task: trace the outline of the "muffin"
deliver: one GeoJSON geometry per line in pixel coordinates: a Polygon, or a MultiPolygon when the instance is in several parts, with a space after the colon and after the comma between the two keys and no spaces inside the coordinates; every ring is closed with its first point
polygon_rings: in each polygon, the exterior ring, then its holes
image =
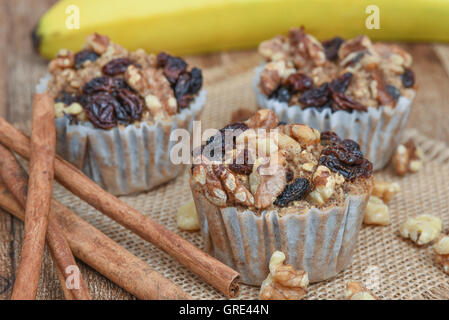
{"type": "Polygon", "coordinates": [[[372,43],[368,37],[363,35],[347,40],[337,37],[321,43],[301,29],[291,29],[288,36],[277,36],[260,44],[259,53],[265,58],[265,63],[256,69],[254,85],[258,103],[262,108],[268,108],[276,112],[280,120],[290,123],[305,123],[320,131],[333,131],[343,138],[349,138],[359,143],[362,151],[373,164],[375,170],[383,168],[390,159],[399,141],[410,111],[416,88],[414,74],[411,69],[412,59],[410,55],[396,45],[380,43],[372,43]]]}
{"type": "Polygon", "coordinates": [[[373,183],[371,162],[364,158],[358,144],[352,140],[339,138],[334,132],[320,132],[306,125],[280,123],[274,111],[263,109],[245,122],[228,125],[219,131],[204,144],[200,150],[195,150],[190,183],[207,251],[240,273],[244,284],[260,285],[267,275],[270,257],[276,251],[285,252],[287,263],[307,272],[311,281],[316,282],[332,277],[349,265],[373,183]]]}
{"type": "Polygon", "coordinates": [[[36,88],[38,92],[48,92],[55,100],[55,119],[57,134],[57,153],[79,168],[97,183],[112,194],[122,195],[146,191],[172,179],[183,171],[184,166],[172,164],[169,157],[171,148],[178,142],[170,140],[170,133],[175,129],[185,129],[191,132],[194,120],[198,119],[205,102],[206,93],[202,89],[202,71],[197,68],[190,68],[183,59],[163,53],[156,55],[147,53],[141,49],[131,53],[119,45],[111,42],[108,37],[94,34],[87,38],[83,49],[76,53],[66,50],[61,50],[56,58],[48,64],[49,75],[43,78],[36,88]]]}

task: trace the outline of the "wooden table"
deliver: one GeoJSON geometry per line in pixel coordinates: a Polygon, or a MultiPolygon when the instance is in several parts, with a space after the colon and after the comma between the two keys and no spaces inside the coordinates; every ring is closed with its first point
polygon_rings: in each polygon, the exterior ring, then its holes
{"type": "MultiPolygon", "coordinates": [[[[35,54],[32,49],[30,39],[30,32],[40,16],[56,0],[0,0],[0,116],[5,117],[11,122],[24,123],[31,119],[31,104],[34,87],[40,77],[45,74],[47,62],[35,54]]],[[[447,114],[449,110],[449,46],[440,44],[407,44],[403,46],[413,55],[414,61],[413,68],[417,76],[419,91],[408,124],[408,128],[415,128],[429,137],[449,143],[449,118],[447,114]]],[[[18,265],[23,231],[23,223],[7,214],[0,212],[0,299],[9,299],[14,281],[16,269],[18,265]]],[[[132,297],[114,284],[90,268],[80,262],[80,266],[91,291],[92,299],[128,299],[132,297]]],[[[59,299],[63,297],[51,260],[46,252],[38,297],[40,299],[59,299]]],[[[212,68],[217,67],[227,59],[218,59],[216,54],[194,59],[204,68],[212,68]]],[[[230,58],[255,55],[253,52],[230,53],[230,58]]]]}

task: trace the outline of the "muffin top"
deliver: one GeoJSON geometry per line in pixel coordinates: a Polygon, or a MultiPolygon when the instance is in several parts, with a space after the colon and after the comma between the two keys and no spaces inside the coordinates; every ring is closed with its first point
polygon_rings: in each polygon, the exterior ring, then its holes
{"type": "Polygon", "coordinates": [[[221,207],[235,206],[259,212],[272,209],[278,210],[280,215],[291,213],[304,213],[312,207],[323,209],[339,206],[343,206],[348,194],[367,194],[372,186],[372,165],[363,155],[358,144],[350,139],[342,140],[334,132],[319,132],[304,124],[279,124],[276,114],[270,110],[262,109],[245,122],[231,124],[221,129],[202,146],[194,151],[191,179],[192,191],[202,193],[212,204],[221,207]]]}
{"type": "Polygon", "coordinates": [[[117,44],[110,42],[109,38],[96,34],[88,36],[82,50],[76,53],[66,50],[61,50],[56,58],[50,61],[48,68],[51,75],[47,90],[55,98],[55,109],[56,117],[67,117],[73,122],[89,120],[96,128],[108,129],[121,125],[127,125],[142,121],[152,122],[160,120],[168,120],[183,109],[188,108],[201,88],[203,79],[201,70],[197,68],[190,68],[183,59],[163,53],[156,55],[147,53],[141,49],[131,52],[117,44]]]}
{"type": "Polygon", "coordinates": [[[270,98],[293,105],[300,105],[303,109],[312,107],[320,109],[328,108],[332,111],[344,110],[350,112],[354,110],[366,112],[368,107],[395,107],[401,95],[411,100],[414,95],[415,83],[414,74],[411,69],[412,59],[410,55],[396,45],[380,43],[372,43],[368,37],[363,35],[347,40],[337,37],[326,41],[320,42],[311,35],[307,34],[302,27],[298,29],[291,29],[288,36],[279,35],[270,40],[262,42],[259,46],[259,52],[266,60],[259,84],[261,91],[270,98]]]}

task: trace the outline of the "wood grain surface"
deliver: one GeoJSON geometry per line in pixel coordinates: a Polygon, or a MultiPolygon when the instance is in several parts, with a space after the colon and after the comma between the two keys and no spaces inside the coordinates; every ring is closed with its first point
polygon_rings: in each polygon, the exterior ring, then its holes
{"type": "MultiPolygon", "coordinates": [[[[45,74],[47,62],[33,52],[30,39],[30,32],[40,17],[56,0],[0,0],[0,116],[5,117],[12,123],[27,123],[31,118],[32,97],[35,84],[45,74]]],[[[403,44],[414,58],[413,68],[416,74],[419,91],[407,126],[418,130],[429,137],[449,143],[449,68],[449,44],[403,44]]],[[[0,299],[10,299],[19,260],[20,249],[23,235],[23,223],[7,214],[0,212],[0,299]]],[[[79,265],[87,283],[93,299],[129,299],[133,297],[99,274],[79,261],[79,265]]],[[[46,250],[38,292],[38,299],[63,299],[63,294],[49,255],[46,250]]],[[[207,75],[213,75],[212,69],[235,59],[246,59],[248,63],[248,70],[256,65],[259,60],[255,52],[249,51],[189,58],[200,67],[212,70],[207,75]]],[[[207,88],[207,76],[204,82],[207,88]]]]}

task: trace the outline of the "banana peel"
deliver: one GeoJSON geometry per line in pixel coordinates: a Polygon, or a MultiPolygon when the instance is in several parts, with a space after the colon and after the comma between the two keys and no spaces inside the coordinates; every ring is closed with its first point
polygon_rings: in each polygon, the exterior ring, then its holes
{"type": "Polygon", "coordinates": [[[58,2],[42,16],[32,34],[34,46],[41,55],[47,58],[53,58],[61,48],[78,51],[84,43],[86,36],[95,32],[107,35],[115,42],[131,50],[142,48],[150,52],[166,51],[177,55],[195,54],[226,50],[256,47],[260,42],[281,33],[286,33],[291,27],[303,25],[308,33],[312,34],[321,40],[336,36],[351,37],[364,33],[375,40],[387,40],[421,42],[422,41],[449,41],[449,0],[315,0],[124,0],[63,0],[58,2]],[[368,29],[366,23],[372,13],[379,18],[379,29],[368,29]],[[376,5],[378,10],[370,13],[366,7],[376,5]]]}

